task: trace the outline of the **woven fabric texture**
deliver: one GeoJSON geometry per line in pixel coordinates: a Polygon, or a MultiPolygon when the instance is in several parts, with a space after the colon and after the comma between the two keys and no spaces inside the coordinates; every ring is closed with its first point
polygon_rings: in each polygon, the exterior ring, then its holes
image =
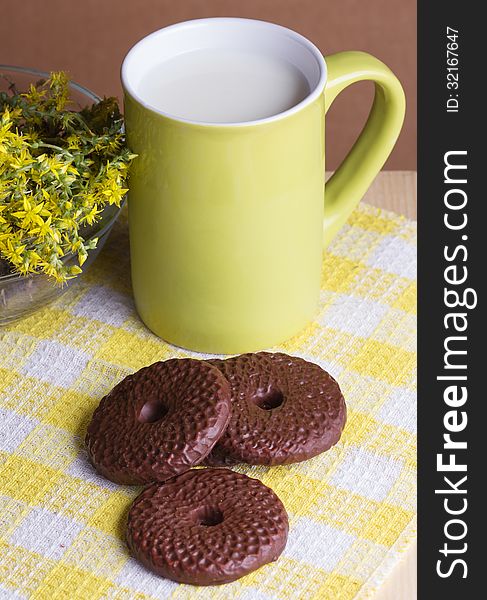
{"type": "Polygon", "coordinates": [[[173,357],[198,356],[171,346],[150,333],[136,315],[131,295],[126,220],[120,219],[100,257],[81,279],[53,304],[0,331],[0,598],[31,598],[47,600],[149,599],[153,598],[235,600],[303,599],[336,600],[371,597],[415,536],[416,466],[416,224],[363,204],[354,213],[324,256],[320,311],[304,331],[276,349],[322,364],[339,382],[348,405],[348,422],[340,443],[326,453],[307,462],[281,467],[239,467],[235,469],[260,479],[280,496],[291,518],[288,545],[279,560],[231,584],[208,589],[181,585],[152,575],[130,557],[123,539],[127,509],[141,488],[119,487],[100,477],[87,462],[83,441],[87,424],[101,397],[126,375],[153,362],[173,357]]]}

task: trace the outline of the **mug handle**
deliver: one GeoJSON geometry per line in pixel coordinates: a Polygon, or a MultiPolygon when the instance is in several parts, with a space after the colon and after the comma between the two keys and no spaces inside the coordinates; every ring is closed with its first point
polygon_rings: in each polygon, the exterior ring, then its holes
{"type": "Polygon", "coordinates": [[[365,193],[391,153],[402,127],[405,111],[405,96],[400,82],[386,65],[371,55],[364,52],[354,51],[345,51],[326,57],[328,76],[325,88],[325,114],[338,94],[351,84],[359,81],[370,80],[375,83],[375,96],[367,122],[352,148],[339,167],[326,183],[325,188],[324,229],[324,243],[326,247],[347,219],[365,193]]]}

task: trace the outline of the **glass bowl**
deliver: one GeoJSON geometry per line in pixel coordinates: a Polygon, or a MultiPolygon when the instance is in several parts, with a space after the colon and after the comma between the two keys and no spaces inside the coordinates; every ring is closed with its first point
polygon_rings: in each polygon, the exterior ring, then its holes
{"type": "MultiPolygon", "coordinates": [[[[47,304],[64,293],[77,278],[71,279],[65,284],[61,286],[44,274],[36,274],[24,276],[15,273],[0,276],[0,326],[22,318],[47,304]]],[[[88,251],[88,256],[83,266],[83,274],[88,269],[103,247],[120,212],[121,207],[110,205],[105,207],[98,222],[83,231],[83,237],[87,240],[98,238],[97,248],[88,251]]],[[[6,91],[13,82],[18,90],[27,90],[30,84],[40,79],[47,78],[49,74],[41,71],[4,65],[0,65],[0,91],[6,91]]],[[[100,101],[99,97],[87,89],[71,81],[70,86],[72,105],[75,109],[82,109],[85,105],[100,101]]],[[[68,254],[61,259],[68,265],[77,263],[77,257],[72,254],[68,254]]]]}

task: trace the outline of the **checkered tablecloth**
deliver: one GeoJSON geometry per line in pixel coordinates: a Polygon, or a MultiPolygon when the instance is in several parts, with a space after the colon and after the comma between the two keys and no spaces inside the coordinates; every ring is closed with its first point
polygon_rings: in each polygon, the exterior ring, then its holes
{"type": "Polygon", "coordinates": [[[193,355],[170,346],[150,333],[136,316],[131,295],[126,220],[121,218],[101,256],[80,281],[55,303],[0,332],[0,598],[23,598],[76,600],[172,598],[204,598],[240,600],[298,599],[341,600],[370,597],[415,536],[416,471],[415,399],[416,329],[416,224],[362,204],[352,216],[324,257],[320,311],[307,329],[277,349],[306,358],[323,366],[339,381],[348,404],[348,422],[340,443],[328,452],[305,463],[273,468],[240,466],[236,469],[261,479],[281,497],[290,516],[290,536],[281,559],[231,584],[208,589],[179,585],[151,574],[130,557],[123,539],[127,508],[141,489],[117,486],[99,476],[87,462],[83,441],[87,424],[101,397],[126,374],[158,360],[193,355]]]}

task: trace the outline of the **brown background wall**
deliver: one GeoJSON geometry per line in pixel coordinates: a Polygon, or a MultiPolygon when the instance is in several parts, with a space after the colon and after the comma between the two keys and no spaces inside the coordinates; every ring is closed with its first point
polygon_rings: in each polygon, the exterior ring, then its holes
{"type": "MultiPolygon", "coordinates": [[[[1,0],[0,5],[0,63],[34,67],[44,70],[67,70],[75,80],[101,95],[116,95],[120,98],[119,68],[124,55],[134,43],[149,32],[178,21],[209,16],[240,16],[273,21],[296,30],[312,40],[326,55],[341,50],[352,49],[368,51],[387,63],[402,81],[408,99],[408,110],[404,130],[385,168],[394,169],[416,169],[416,0],[77,0],[1,0]]],[[[372,96],[372,84],[360,83],[345,91],[332,108],[327,119],[327,169],[335,168],[350,146],[364,122],[369,109],[372,96]]]]}

